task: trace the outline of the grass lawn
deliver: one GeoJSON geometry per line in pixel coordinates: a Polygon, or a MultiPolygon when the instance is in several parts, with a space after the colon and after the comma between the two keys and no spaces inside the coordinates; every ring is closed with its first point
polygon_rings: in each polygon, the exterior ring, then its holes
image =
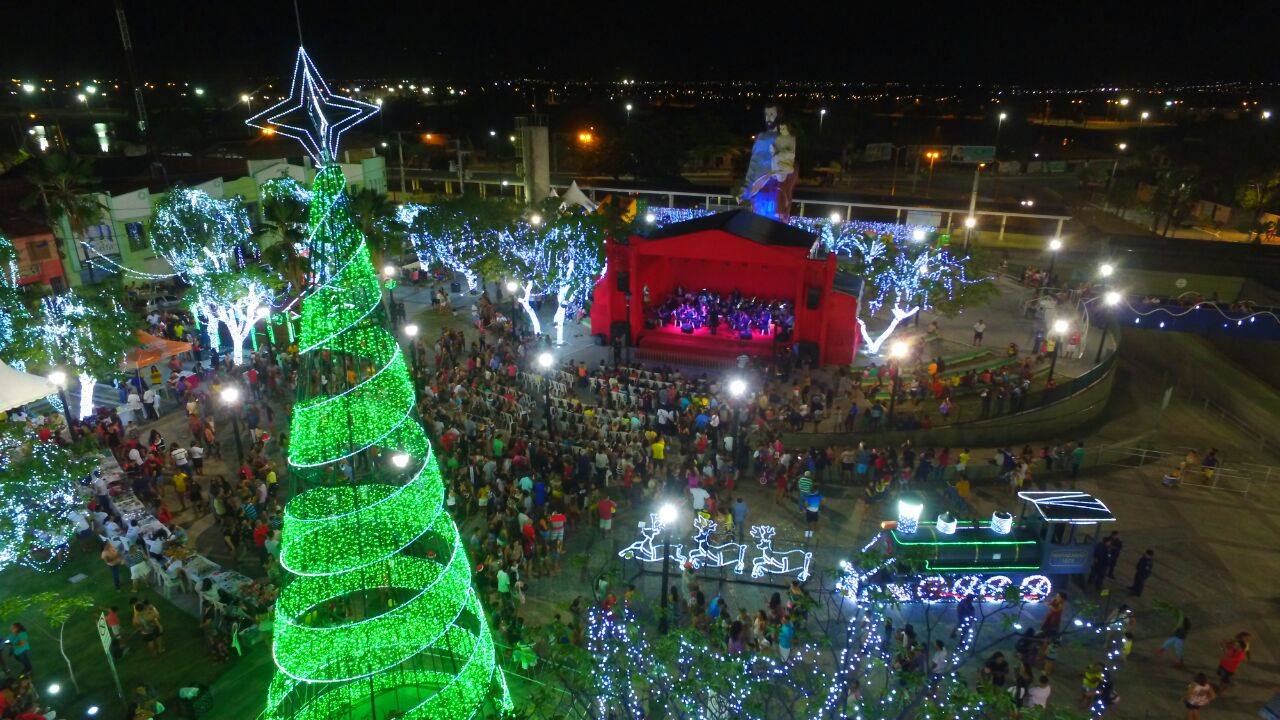
{"type": "MultiPolygon", "coordinates": [[[[80,545],[69,562],[56,573],[45,574],[15,567],[0,573],[0,600],[48,591],[65,594],[82,593],[90,595],[98,606],[116,605],[130,650],[116,665],[127,698],[137,684],[144,683],[156,689],[167,709],[162,717],[181,717],[176,698],[178,688],[198,683],[213,685],[218,709],[203,718],[250,720],[258,715],[273,668],[266,643],[247,648],[245,657],[217,664],[207,652],[196,620],[147,587],[136,595],[149,600],[158,608],[165,631],[165,653],[156,657],[132,631],[129,599],[134,596],[126,580],[123,591],[114,591],[106,568],[94,552],[80,545]],[[89,577],[74,585],[67,580],[80,572],[89,577]]],[[[70,619],[65,626],[65,646],[81,690],[77,696],[58,650],[57,627],[50,627],[38,610],[29,609],[14,617],[0,618],[7,635],[9,623],[22,622],[30,632],[31,654],[37,686],[43,694],[50,683],[58,682],[64,689],[51,703],[61,717],[76,719],[85,717],[85,710],[92,705],[101,706],[100,718],[123,718],[126,703],[118,699],[96,628],[97,612],[88,611],[70,619]]],[[[6,659],[11,669],[19,667],[13,660],[6,659]]]]}

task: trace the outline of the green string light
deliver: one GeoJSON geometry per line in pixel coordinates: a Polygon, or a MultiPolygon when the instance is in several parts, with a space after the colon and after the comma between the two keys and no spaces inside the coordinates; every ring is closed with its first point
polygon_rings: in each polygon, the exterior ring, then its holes
{"type": "Polygon", "coordinates": [[[402,351],[383,325],[380,284],[361,233],[349,215],[341,169],[332,165],[321,168],[312,187],[309,242],[317,284],[303,302],[298,342],[307,373],[355,374],[355,383],[342,382],[323,395],[308,391],[316,385],[303,378],[291,421],[290,466],[306,488],[285,506],[280,564],[292,577],[277,600],[273,655],[278,670],[269,688],[264,720],[325,720],[399,712],[404,719],[463,720],[513,708],[482,607],[472,584],[470,563],[453,521],[444,510],[444,485],[427,436],[414,416],[415,394],[402,351]],[[409,459],[401,469],[389,461],[402,455],[409,459]]]}

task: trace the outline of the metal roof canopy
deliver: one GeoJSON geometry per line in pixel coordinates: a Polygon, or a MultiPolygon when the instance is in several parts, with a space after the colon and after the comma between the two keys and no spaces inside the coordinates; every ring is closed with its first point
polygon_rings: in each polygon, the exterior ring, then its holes
{"type": "Polygon", "coordinates": [[[1073,524],[1094,524],[1104,522],[1114,522],[1116,518],[1102,501],[1084,492],[1072,490],[1060,491],[1023,491],[1016,494],[1024,501],[1024,515],[1026,507],[1025,503],[1032,503],[1042,519],[1048,522],[1057,522],[1073,524]]]}

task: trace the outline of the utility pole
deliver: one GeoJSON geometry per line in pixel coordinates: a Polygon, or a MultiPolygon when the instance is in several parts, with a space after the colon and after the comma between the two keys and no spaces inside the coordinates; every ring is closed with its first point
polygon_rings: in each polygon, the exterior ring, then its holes
{"type": "Polygon", "coordinates": [[[911,193],[914,198],[916,191],[916,185],[919,173],[920,157],[919,149],[917,146],[914,169],[912,175],[911,193]]]}
{"type": "Polygon", "coordinates": [[[396,131],[398,157],[399,163],[399,168],[400,190],[402,196],[407,193],[406,185],[405,164],[403,150],[402,131],[396,131]]]}
{"type": "Polygon", "coordinates": [[[463,151],[462,146],[461,139],[455,140],[456,162],[456,166],[459,185],[459,195],[465,194],[463,183],[465,179],[464,158],[472,152],[468,151],[463,151]]]}
{"type": "Polygon", "coordinates": [[[134,58],[132,44],[122,0],[115,0],[116,15],[125,55],[129,80],[132,87],[137,113],[137,126],[144,142],[150,151],[150,145],[148,141],[148,123],[143,94],[138,78],[134,58]]]}

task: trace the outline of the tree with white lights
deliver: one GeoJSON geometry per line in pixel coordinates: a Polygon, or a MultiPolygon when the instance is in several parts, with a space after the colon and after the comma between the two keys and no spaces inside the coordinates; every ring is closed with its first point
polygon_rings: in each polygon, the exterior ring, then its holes
{"type": "Polygon", "coordinates": [[[76,490],[76,483],[93,470],[94,463],[73,456],[66,448],[51,442],[41,442],[24,423],[6,423],[0,426],[0,570],[15,564],[41,570],[62,556],[77,529],[71,515],[84,505],[76,490]]]}
{"type": "Polygon", "coordinates": [[[211,344],[216,348],[220,324],[226,325],[232,340],[232,359],[237,366],[243,362],[243,347],[256,322],[268,313],[273,294],[268,278],[254,267],[261,254],[252,232],[247,212],[239,198],[219,200],[198,189],[175,188],[156,209],[156,220],[152,228],[152,243],[157,253],[192,287],[188,295],[194,313],[206,321],[211,344]]]}
{"type": "Polygon", "coordinates": [[[29,347],[50,366],[65,365],[79,380],[80,389],[79,420],[91,416],[93,409],[93,392],[97,382],[118,373],[127,350],[136,345],[133,317],[112,297],[86,298],[71,290],[60,295],[46,297],[42,300],[40,317],[28,330],[29,347]]]}
{"type": "Polygon", "coordinates": [[[424,270],[437,265],[464,276],[471,291],[478,287],[487,262],[497,255],[519,218],[519,206],[506,202],[464,196],[430,205],[406,204],[399,209],[397,217],[424,270]]]}
{"type": "Polygon", "coordinates": [[[886,307],[892,313],[887,327],[877,336],[872,336],[864,319],[858,318],[866,352],[875,355],[898,326],[921,311],[935,308],[950,311],[960,308],[962,299],[971,303],[981,300],[993,287],[989,280],[970,278],[966,272],[972,258],[958,258],[944,248],[932,246],[921,236],[911,238],[867,233],[851,224],[836,225],[828,224],[821,229],[821,240],[828,250],[839,255],[852,255],[861,265],[860,271],[865,281],[863,303],[873,317],[886,307]]]}
{"type": "Polygon", "coordinates": [[[17,254],[9,238],[0,231],[0,358],[9,359],[8,352],[21,335],[23,328],[31,321],[31,314],[26,305],[18,281],[17,254]]]}

